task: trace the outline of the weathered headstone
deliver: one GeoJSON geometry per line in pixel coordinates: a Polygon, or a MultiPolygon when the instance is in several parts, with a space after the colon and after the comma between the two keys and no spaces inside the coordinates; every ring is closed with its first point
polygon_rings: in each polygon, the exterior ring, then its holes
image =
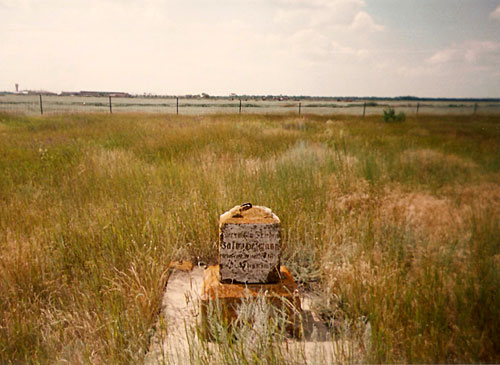
{"type": "Polygon", "coordinates": [[[219,251],[220,279],[222,283],[277,283],[280,279],[281,230],[279,218],[268,208],[259,206],[252,206],[249,202],[231,209],[220,217],[219,238],[219,251]]]}
{"type": "Polygon", "coordinates": [[[238,307],[243,301],[264,296],[267,302],[274,307],[281,307],[280,313],[285,313],[287,317],[288,329],[296,334],[297,317],[301,309],[297,286],[290,273],[284,266],[280,266],[281,248],[281,228],[279,218],[268,208],[247,203],[235,207],[220,216],[219,233],[219,265],[209,266],[204,273],[201,300],[201,310],[203,326],[208,332],[207,321],[207,310],[217,300],[222,306],[222,314],[230,323],[238,317],[238,307]]]}

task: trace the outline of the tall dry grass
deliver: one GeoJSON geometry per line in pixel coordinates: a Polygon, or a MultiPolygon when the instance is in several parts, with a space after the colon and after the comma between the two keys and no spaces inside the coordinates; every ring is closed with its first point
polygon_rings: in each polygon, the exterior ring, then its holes
{"type": "Polygon", "coordinates": [[[174,116],[133,114],[108,116],[91,114],[30,117],[0,114],[0,362],[127,363],[141,361],[147,349],[166,279],[168,262],[175,257],[213,263],[216,258],[218,215],[244,200],[271,207],[283,221],[285,261],[302,287],[316,294],[315,306],[340,336],[348,336],[361,345],[354,361],[389,362],[500,362],[499,322],[500,254],[500,118],[496,116],[453,117],[421,117],[396,125],[386,125],[377,118],[253,115],[174,116]]]}

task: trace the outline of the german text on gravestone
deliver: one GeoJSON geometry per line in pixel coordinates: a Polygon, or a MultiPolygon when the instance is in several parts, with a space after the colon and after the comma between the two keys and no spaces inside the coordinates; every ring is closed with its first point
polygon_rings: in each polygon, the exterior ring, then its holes
{"type": "Polygon", "coordinates": [[[220,273],[221,281],[226,282],[231,281],[245,283],[268,283],[274,280],[273,277],[279,272],[281,245],[280,223],[262,224],[237,224],[229,223],[221,225],[220,238],[220,248],[219,253],[220,273]]]}

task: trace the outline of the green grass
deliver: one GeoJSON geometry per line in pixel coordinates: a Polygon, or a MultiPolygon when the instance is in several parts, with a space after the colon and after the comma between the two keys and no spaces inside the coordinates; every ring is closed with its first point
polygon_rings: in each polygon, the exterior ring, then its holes
{"type": "MultiPolygon", "coordinates": [[[[137,114],[112,115],[86,114],[34,117],[0,114],[0,294],[0,362],[132,363],[143,359],[155,323],[171,258],[216,262],[218,216],[236,204],[248,201],[272,208],[283,222],[284,260],[300,283],[317,294],[316,306],[342,335],[360,342],[368,323],[371,327],[370,346],[361,346],[353,362],[500,362],[500,276],[500,116],[409,116],[404,123],[386,124],[379,115],[363,119],[347,116],[225,115],[187,116],[137,114]]],[[[272,358],[279,349],[265,347],[272,358]]],[[[230,347],[224,355],[234,360],[230,347]]]]}

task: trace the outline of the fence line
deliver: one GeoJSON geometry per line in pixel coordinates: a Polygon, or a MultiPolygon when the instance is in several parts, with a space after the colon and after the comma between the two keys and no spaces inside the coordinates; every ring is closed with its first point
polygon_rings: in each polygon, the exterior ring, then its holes
{"type": "Polygon", "coordinates": [[[452,103],[448,101],[410,102],[395,101],[371,102],[350,102],[325,100],[321,101],[313,100],[276,100],[236,99],[182,99],[178,97],[166,99],[111,97],[76,97],[56,96],[28,95],[0,95],[0,111],[17,112],[28,114],[38,114],[57,113],[103,112],[107,111],[111,114],[115,112],[141,112],[172,113],[179,114],[181,110],[186,114],[225,113],[237,112],[242,113],[284,113],[300,115],[305,113],[326,115],[335,114],[361,115],[364,119],[366,115],[381,114],[384,109],[391,108],[410,114],[414,112],[416,117],[423,112],[427,114],[479,114],[500,114],[500,102],[487,101],[483,102],[469,102],[465,101],[452,103]]]}

